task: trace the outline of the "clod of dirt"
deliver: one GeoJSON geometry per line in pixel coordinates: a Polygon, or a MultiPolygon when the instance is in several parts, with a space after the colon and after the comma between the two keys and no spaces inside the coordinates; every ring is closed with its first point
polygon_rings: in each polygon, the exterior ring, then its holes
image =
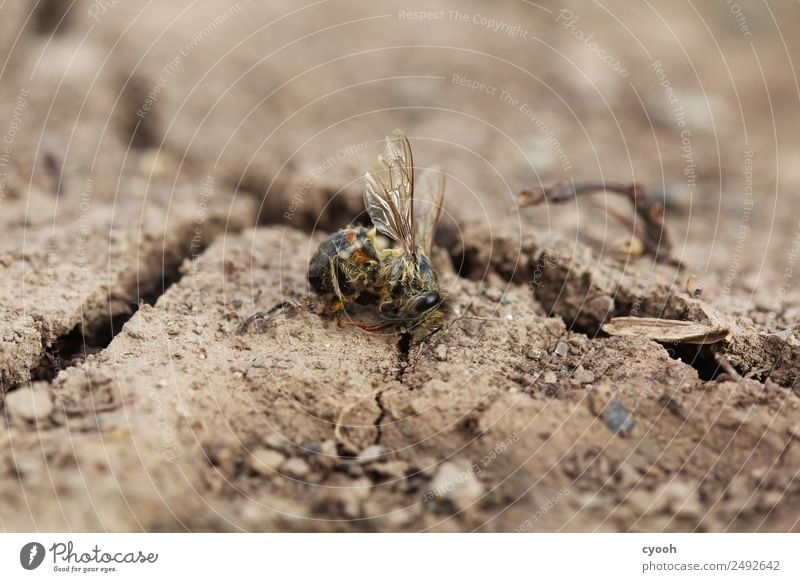
{"type": "Polygon", "coordinates": [[[32,318],[27,316],[19,316],[5,311],[0,316],[0,395],[11,387],[29,381],[31,372],[40,360],[42,351],[42,338],[32,318]]]}
{"type": "Polygon", "coordinates": [[[702,506],[695,488],[680,481],[673,480],[652,491],[638,491],[630,495],[627,500],[636,511],[643,515],[671,514],[679,518],[696,519],[702,515],[702,506]]]}
{"type": "Polygon", "coordinates": [[[777,334],[760,331],[754,328],[745,328],[740,326],[727,345],[721,351],[726,357],[729,363],[743,376],[747,376],[762,380],[769,379],[783,386],[797,390],[798,386],[797,380],[800,375],[800,339],[796,333],[783,337],[777,334]]]}
{"type": "Polygon", "coordinates": [[[588,384],[592,383],[595,379],[595,375],[592,371],[584,369],[583,365],[579,365],[575,370],[572,377],[572,381],[576,384],[588,384]]]}
{"type": "Polygon", "coordinates": [[[426,496],[431,503],[431,507],[443,511],[460,511],[464,510],[480,499],[484,491],[483,487],[474,474],[473,468],[462,463],[456,462],[447,462],[442,464],[429,484],[426,496]]]}
{"type": "Polygon", "coordinates": [[[23,387],[7,394],[4,401],[6,411],[12,418],[16,417],[26,421],[41,421],[49,417],[53,410],[53,402],[47,384],[34,384],[29,386],[23,387]]]}

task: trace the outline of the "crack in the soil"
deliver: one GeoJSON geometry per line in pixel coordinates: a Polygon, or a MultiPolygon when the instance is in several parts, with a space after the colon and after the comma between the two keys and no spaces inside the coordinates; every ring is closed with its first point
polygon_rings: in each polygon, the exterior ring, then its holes
{"type": "Polygon", "coordinates": [[[715,358],[711,345],[679,344],[674,344],[669,346],[663,346],[671,358],[681,361],[690,366],[696,370],[701,381],[711,381],[717,379],[723,371],[721,364],[715,358]]]}
{"type": "MultiPolygon", "coordinates": [[[[481,264],[478,251],[471,247],[466,246],[460,247],[457,246],[450,250],[448,254],[455,272],[459,277],[467,279],[473,279],[482,277],[486,275],[488,269],[481,264]]],[[[496,272],[495,266],[491,264],[487,267],[496,272]]]]}
{"type": "MultiPolygon", "coordinates": [[[[32,370],[32,379],[52,382],[60,372],[78,366],[86,360],[88,356],[103,351],[122,330],[124,326],[136,313],[143,304],[154,305],[163,294],[183,278],[179,268],[184,259],[190,256],[189,251],[181,253],[176,259],[164,265],[164,270],[156,274],[148,281],[140,282],[140,287],[145,290],[136,301],[129,301],[127,311],[115,312],[109,311],[104,319],[79,323],[72,330],[49,341],[43,336],[41,359],[37,367],[32,370]]],[[[40,320],[39,325],[45,325],[40,320]]]]}
{"type": "MultiPolygon", "coordinates": [[[[61,372],[81,365],[89,356],[103,351],[122,330],[125,324],[133,317],[143,304],[152,306],[174,285],[179,283],[183,277],[180,268],[184,261],[200,254],[214,242],[216,237],[207,241],[179,246],[175,251],[175,256],[167,260],[167,253],[162,254],[162,269],[155,269],[150,278],[136,281],[141,294],[129,301],[127,310],[112,312],[110,307],[112,297],[109,292],[109,307],[105,317],[79,323],[69,332],[53,337],[46,333],[48,325],[45,320],[37,320],[37,325],[42,331],[42,350],[39,363],[31,370],[32,379],[52,382],[61,372]]],[[[227,234],[239,232],[247,227],[228,229],[227,234]]],[[[20,384],[9,386],[7,392],[20,388],[20,384]]]]}
{"type": "MultiPolygon", "coordinates": [[[[537,283],[535,298],[551,316],[559,317],[570,332],[585,334],[591,341],[607,336],[600,330],[604,320],[615,315],[628,315],[634,307],[639,308],[646,302],[666,316],[673,316],[673,311],[682,311],[688,307],[670,293],[665,296],[646,292],[648,287],[626,290],[619,288],[613,294],[614,308],[601,320],[586,319],[590,306],[577,311],[568,304],[561,305],[563,291],[569,286],[574,287],[573,294],[582,293],[588,298],[599,293],[605,295],[604,289],[595,289],[595,282],[589,272],[576,269],[571,261],[565,267],[557,249],[552,257],[537,243],[524,245],[518,249],[520,254],[540,254],[530,267],[520,269],[517,261],[511,261],[501,253],[486,256],[480,245],[459,243],[452,225],[442,222],[436,234],[437,245],[446,249],[457,275],[468,279],[483,278],[491,271],[507,282],[528,280],[537,283]],[[557,302],[549,309],[545,307],[554,296],[557,302]]],[[[335,189],[336,185],[321,185],[309,196],[306,204],[288,216],[286,211],[293,207],[292,200],[287,198],[291,189],[286,179],[275,176],[271,183],[249,177],[229,180],[230,186],[263,202],[257,221],[259,225],[291,223],[291,227],[312,235],[316,231],[333,232],[349,224],[362,223],[366,220],[361,196],[348,189],[335,189]]],[[[682,361],[696,370],[701,380],[707,381],[715,379],[722,372],[709,346],[678,345],[665,347],[672,358],[682,361]]],[[[398,344],[400,367],[395,379],[401,383],[409,362],[411,336],[403,333],[398,344]]],[[[375,397],[381,413],[375,422],[378,431],[377,440],[381,438],[380,423],[387,415],[381,404],[381,392],[375,397]]],[[[133,85],[130,90],[136,94],[140,87],[133,85]]]]}
{"type": "Polygon", "coordinates": [[[384,406],[382,399],[384,390],[379,390],[375,397],[375,401],[380,411],[373,424],[376,431],[376,435],[373,443],[377,445],[381,444],[382,432],[382,423],[387,414],[387,410],[384,406]]]}
{"type": "MultiPolygon", "coordinates": [[[[459,275],[468,279],[483,278],[489,271],[507,282],[527,283],[534,287],[534,297],[549,316],[560,318],[570,332],[585,334],[591,340],[608,337],[602,330],[602,326],[610,317],[636,315],[679,319],[688,319],[708,317],[705,310],[714,308],[697,298],[685,297],[676,289],[659,289],[644,274],[638,288],[632,279],[626,284],[604,275],[598,275],[592,262],[581,268],[581,259],[556,249],[549,255],[547,249],[539,249],[538,243],[518,248],[512,245],[512,249],[539,259],[530,261],[527,267],[520,269],[518,260],[509,259],[505,254],[494,252],[488,257],[482,252],[480,246],[473,243],[451,251],[451,259],[459,275]]],[[[763,382],[768,378],[785,387],[793,386],[793,378],[773,377],[773,372],[779,367],[785,346],[779,355],[773,358],[766,344],[758,351],[745,341],[740,347],[728,344],[714,346],[689,344],[663,345],[673,359],[679,360],[696,370],[701,381],[710,381],[719,377],[725,370],[715,357],[715,353],[745,361],[754,360],[759,353],[774,362],[772,367],[754,371],[733,365],[741,375],[763,382]]]]}
{"type": "MultiPolygon", "coordinates": [[[[399,367],[394,377],[395,380],[402,384],[404,376],[409,364],[409,357],[411,346],[412,335],[408,333],[401,334],[397,344],[399,359],[399,367]]],[[[375,396],[375,402],[380,411],[373,424],[376,431],[376,435],[374,440],[374,444],[380,444],[382,437],[382,423],[389,413],[383,402],[383,395],[386,389],[380,389],[375,396]]]]}
{"type": "Polygon", "coordinates": [[[298,209],[297,201],[290,196],[298,188],[288,179],[276,177],[270,182],[248,176],[237,179],[226,179],[225,184],[236,192],[254,199],[260,203],[259,211],[256,221],[259,226],[274,225],[288,226],[310,235],[316,233],[333,233],[348,226],[360,225],[365,226],[370,224],[364,208],[361,194],[353,190],[337,189],[329,185],[315,185],[305,191],[303,203],[298,209]]]}
{"type": "Polygon", "coordinates": [[[90,355],[98,353],[110,344],[113,338],[119,333],[126,322],[132,317],[136,309],[129,312],[109,315],[109,319],[100,324],[95,323],[91,330],[84,332],[82,323],[77,325],[70,331],[56,338],[50,343],[43,337],[42,346],[42,354],[38,366],[32,370],[31,376],[33,380],[53,381],[61,371],[80,364],[90,355]]]}
{"type": "Polygon", "coordinates": [[[412,337],[411,333],[402,333],[398,341],[399,362],[400,367],[396,376],[396,379],[402,383],[402,379],[409,364],[409,359],[412,337]]]}

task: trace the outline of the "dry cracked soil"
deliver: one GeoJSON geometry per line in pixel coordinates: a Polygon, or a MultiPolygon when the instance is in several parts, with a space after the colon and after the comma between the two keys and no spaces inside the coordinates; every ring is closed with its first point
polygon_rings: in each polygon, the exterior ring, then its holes
{"type": "MultiPolygon", "coordinates": [[[[800,338],[795,331],[800,305],[794,270],[800,250],[797,116],[799,92],[792,60],[800,51],[795,7],[778,3],[701,4],[597,2],[411,2],[368,3],[340,0],[312,3],[204,0],[151,3],[45,0],[36,4],[4,3],[0,13],[0,529],[18,531],[796,531],[800,522],[800,338]],[[447,177],[445,206],[432,257],[452,306],[445,328],[423,341],[397,332],[371,333],[326,316],[327,299],[311,292],[306,276],[309,259],[329,234],[350,223],[365,223],[362,174],[373,165],[380,138],[396,126],[409,134],[417,167],[440,166],[447,177]],[[665,228],[654,240],[683,266],[657,261],[641,246],[642,220],[622,197],[609,193],[523,208],[517,194],[565,180],[604,180],[645,185],[648,196],[663,203],[665,228]],[[707,343],[637,332],[618,336],[606,325],[617,316],[668,326],[674,319],[722,332],[707,343]]],[[[374,318],[374,306],[358,305],[353,318],[374,318]]]]}

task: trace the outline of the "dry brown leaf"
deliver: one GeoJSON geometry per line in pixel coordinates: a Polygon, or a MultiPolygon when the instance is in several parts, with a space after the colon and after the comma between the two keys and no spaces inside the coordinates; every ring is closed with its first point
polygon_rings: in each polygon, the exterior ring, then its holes
{"type": "Polygon", "coordinates": [[[710,344],[729,340],[731,335],[730,329],[726,326],[718,323],[702,323],[687,321],[641,317],[618,317],[612,319],[606,324],[602,326],[603,331],[613,336],[643,336],[658,342],[667,343],[710,344]]]}

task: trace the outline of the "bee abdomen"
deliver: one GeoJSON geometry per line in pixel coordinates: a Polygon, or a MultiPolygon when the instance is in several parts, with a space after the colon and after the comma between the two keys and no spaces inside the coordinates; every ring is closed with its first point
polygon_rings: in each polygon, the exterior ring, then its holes
{"type": "MultiPolygon", "coordinates": [[[[347,296],[355,295],[358,290],[353,284],[361,279],[367,279],[363,272],[372,256],[365,251],[364,246],[368,237],[368,230],[362,227],[356,227],[341,230],[333,234],[321,244],[317,252],[312,258],[309,265],[308,278],[311,285],[319,293],[335,292],[334,285],[338,283],[338,291],[347,296]]],[[[359,287],[363,286],[367,281],[360,281],[359,287]]],[[[374,255],[374,250],[370,253],[374,255]]]]}
{"type": "Polygon", "coordinates": [[[312,258],[309,265],[308,276],[309,284],[319,293],[325,293],[333,291],[331,275],[330,271],[332,259],[337,255],[336,248],[332,241],[333,235],[322,244],[316,253],[312,258]]]}

